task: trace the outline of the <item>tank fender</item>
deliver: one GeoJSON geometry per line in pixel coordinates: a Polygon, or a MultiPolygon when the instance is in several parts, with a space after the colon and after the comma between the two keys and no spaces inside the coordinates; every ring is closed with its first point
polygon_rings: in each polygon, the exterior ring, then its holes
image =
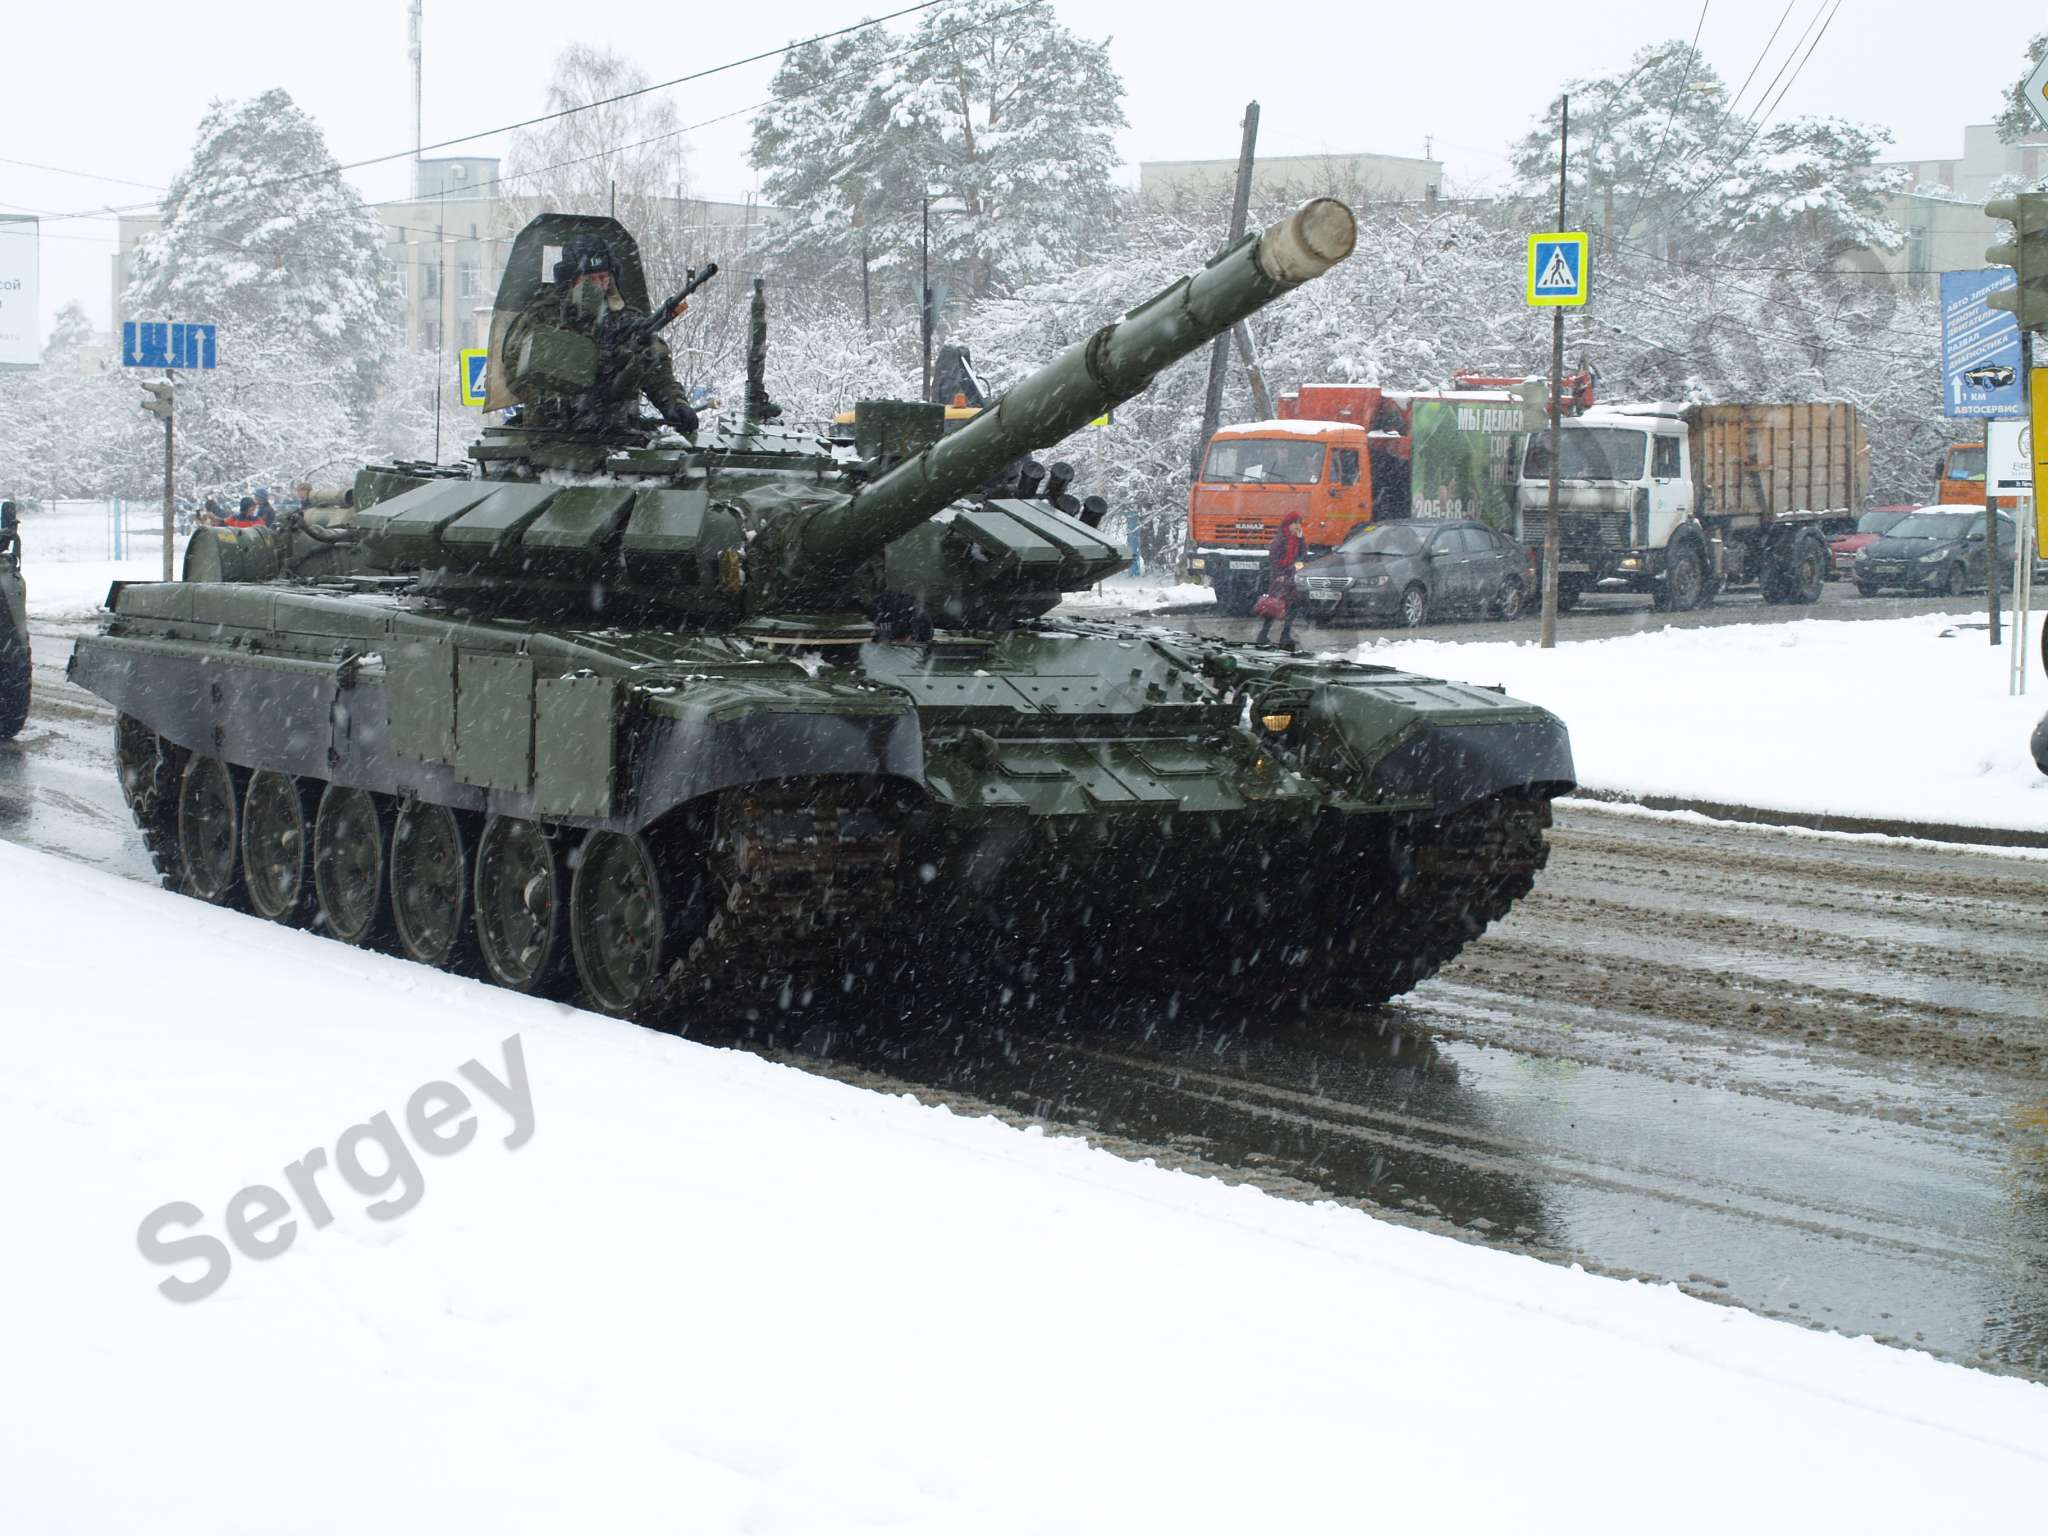
{"type": "Polygon", "coordinates": [[[681,805],[725,789],[786,777],[849,776],[898,778],[925,790],[925,747],[919,714],[909,701],[882,689],[814,680],[794,699],[786,685],[772,697],[747,685],[708,680],[673,693],[657,693],[634,730],[627,760],[631,828],[643,828],[681,805]]]}
{"type": "Polygon", "coordinates": [[[1472,685],[1397,676],[1358,682],[1329,681],[1316,688],[1310,699],[1310,739],[1324,747],[1322,769],[1327,774],[1336,766],[1328,760],[1332,749],[1342,755],[1344,787],[1360,798],[1378,801],[1426,801],[1441,814],[1449,814],[1498,793],[1520,790],[1549,797],[1569,791],[1575,784],[1575,770],[1564,722],[1538,706],[1472,685]]]}

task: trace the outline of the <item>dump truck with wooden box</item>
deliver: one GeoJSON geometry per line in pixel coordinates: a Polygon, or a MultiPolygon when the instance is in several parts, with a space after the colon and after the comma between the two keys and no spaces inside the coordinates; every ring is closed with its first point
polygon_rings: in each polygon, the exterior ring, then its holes
{"type": "MultiPolygon", "coordinates": [[[[1730,586],[1757,585],[1769,603],[1809,604],[1818,601],[1831,563],[1824,530],[1831,520],[1855,515],[1868,501],[1869,448],[1855,408],[1845,402],[1800,404],[1650,404],[1605,407],[1562,423],[1559,444],[1559,604],[1566,608],[1593,588],[1647,593],[1658,608],[1693,609],[1730,586]]],[[[1550,501],[1551,447],[1548,433],[1534,433],[1524,447],[1516,491],[1521,538],[1536,552],[1545,543],[1550,501]]]]}

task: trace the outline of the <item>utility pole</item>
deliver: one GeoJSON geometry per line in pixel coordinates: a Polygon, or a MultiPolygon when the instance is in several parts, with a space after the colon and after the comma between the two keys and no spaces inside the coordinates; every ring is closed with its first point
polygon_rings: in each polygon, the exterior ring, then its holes
{"type": "MultiPolygon", "coordinates": [[[[1217,338],[1212,348],[1201,430],[1193,449],[1191,464],[1191,477],[1199,479],[1207,448],[1218,427],[1231,337],[1224,335],[1217,338]]],[[[1240,155],[1235,186],[1227,248],[1236,244],[1244,236],[1260,109],[1255,99],[1245,109],[1240,155]]]]}
{"type": "Polygon", "coordinates": [[[435,437],[434,457],[437,464],[441,456],[441,397],[443,386],[443,350],[446,328],[448,304],[445,275],[445,185],[437,201],[436,262],[437,290],[435,298],[436,364],[433,389],[435,437]]]}
{"type": "Polygon", "coordinates": [[[174,429],[175,373],[167,367],[164,382],[144,381],[141,385],[147,397],[141,403],[144,410],[161,418],[165,425],[162,579],[167,582],[173,579],[173,551],[175,540],[174,483],[174,429]]]}
{"type": "Polygon", "coordinates": [[[415,114],[415,148],[412,185],[414,198],[420,194],[420,163],[423,140],[422,127],[422,83],[423,63],[422,40],[422,0],[411,0],[409,7],[409,54],[411,66],[415,114]]]}
{"type": "Polygon", "coordinates": [[[1232,328],[1231,335],[1235,341],[1253,399],[1255,415],[1262,420],[1272,419],[1273,410],[1263,373],[1247,323],[1239,320],[1232,328]]]}
{"type": "MultiPolygon", "coordinates": [[[[1539,648],[1555,648],[1560,538],[1558,503],[1561,460],[1561,389],[1563,350],[1563,308],[1553,309],[1553,340],[1549,406],[1549,436],[1550,458],[1548,505],[1544,545],[1543,580],[1539,648]]],[[[1557,232],[1563,233],[1566,229],[1569,93],[1561,97],[1557,232]]]]}
{"type": "Polygon", "coordinates": [[[930,195],[927,187],[923,200],[921,248],[921,322],[922,344],[922,400],[929,401],[932,393],[932,350],[933,328],[932,295],[929,273],[930,195]]]}

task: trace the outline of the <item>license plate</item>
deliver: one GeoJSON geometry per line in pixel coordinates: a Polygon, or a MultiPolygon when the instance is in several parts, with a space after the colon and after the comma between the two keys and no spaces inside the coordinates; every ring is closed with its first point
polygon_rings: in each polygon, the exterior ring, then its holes
{"type": "Polygon", "coordinates": [[[1308,596],[1310,601],[1314,603],[1334,603],[1338,601],[1341,594],[1333,591],[1309,591],[1308,596]]]}
{"type": "Polygon", "coordinates": [[[1260,562],[1254,561],[1238,561],[1234,560],[1229,562],[1229,569],[1240,571],[1254,571],[1260,569],[1260,562]]]}

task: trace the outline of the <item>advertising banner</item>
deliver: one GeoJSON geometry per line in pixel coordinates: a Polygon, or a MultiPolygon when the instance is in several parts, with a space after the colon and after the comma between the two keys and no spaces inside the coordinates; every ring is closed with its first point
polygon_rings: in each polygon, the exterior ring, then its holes
{"type": "Polygon", "coordinates": [[[2017,274],[2009,267],[1970,272],[1943,272],[1940,285],[1942,327],[1943,411],[1948,418],[2016,418],[2026,411],[2019,326],[2013,313],[1988,307],[1989,294],[2017,284],[2017,274]]]}
{"type": "Polygon", "coordinates": [[[1523,412],[1514,402],[1468,402],[1424,399],[1415,401],[1411,421],[1411,510],[1416,519],[1478,519],[1497,529],[1513,533],[1515,520],[1512,491],[1515,446],[1518,441],[1523,412]]]}
{"type": "Polygon", "coordinates": [[[39,220],[30,215],[0,214],[0,368],[32,368],[40,364],[41,344],[39,314],[39,220]]]}

